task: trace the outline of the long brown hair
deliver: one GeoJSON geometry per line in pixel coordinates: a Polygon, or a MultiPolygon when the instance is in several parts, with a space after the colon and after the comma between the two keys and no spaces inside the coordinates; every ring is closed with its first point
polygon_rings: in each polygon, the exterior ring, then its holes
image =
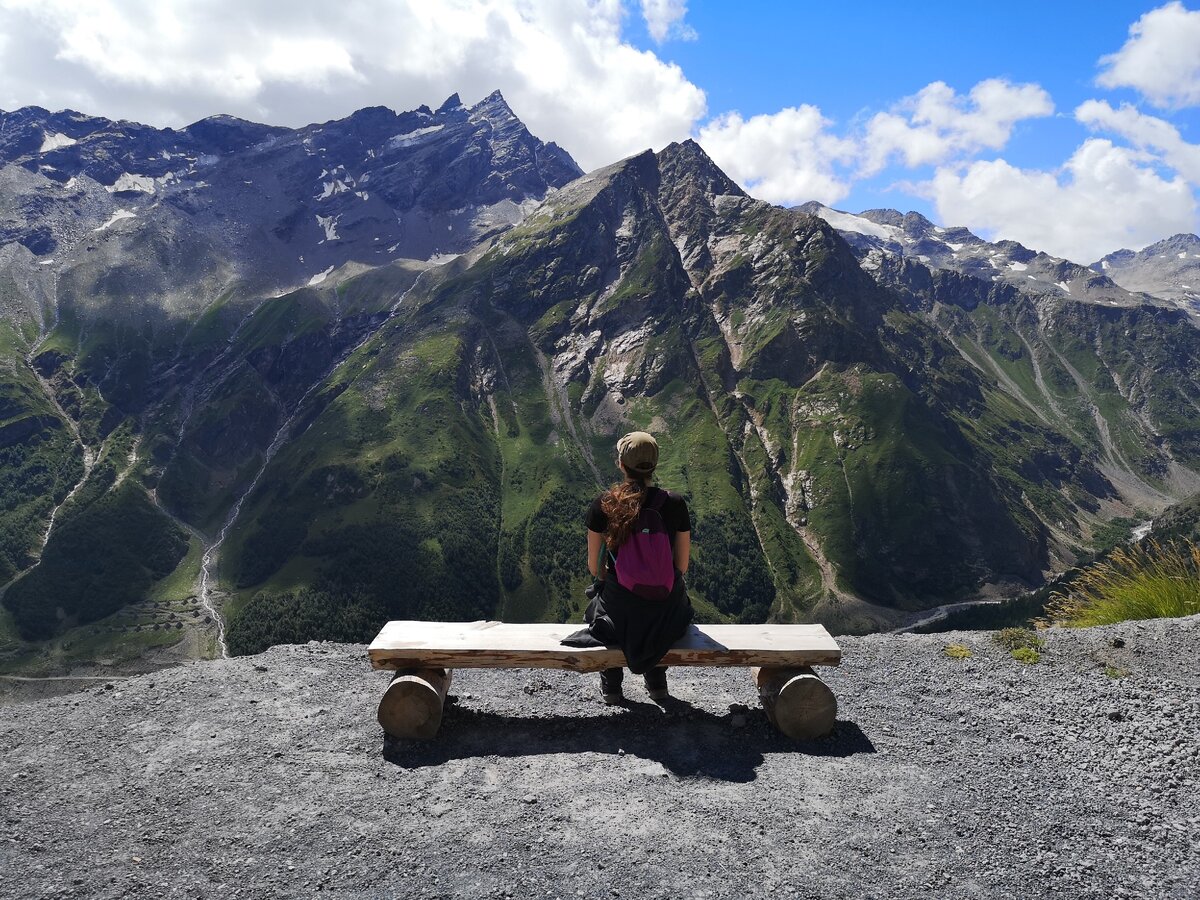
{"type": "Polygon", "coordinates": [[[610,552],[615,551],[627,541],[639,516],[648,488],[645,476],[641,477],[628,473],[624,482],[614,484],[601,497],[601,509],[608,521],[606,544],[610,552]]]}

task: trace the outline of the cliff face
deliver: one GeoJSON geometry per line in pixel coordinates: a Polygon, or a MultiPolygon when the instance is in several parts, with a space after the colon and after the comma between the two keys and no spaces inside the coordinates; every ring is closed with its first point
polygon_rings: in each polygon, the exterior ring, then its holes
{"type": "Polygon", "coordinates": [[[259,656],[173,668],[52,699],[0,707],[0,897],[290,897],[325,892],[337,897],[579,896],[905,898],[929,894],[1009,897],[1031,885],[1059,896],[1191,897],[1200,871],[1195,800],[1200,790],[1200,616],[1076,631],[1049,630],[1042,662],[1031,668],[1012,659],[987,633],[844,638],[844,666],[822,673],[840,700],[839,723],[830,739],[794,746],[768,727],[745,670],[679,669],[670,673],[675,702],[660,710],[631,685],[629,709],[603,707],[593,676],[531,671],[459,671],[441,735],[429,745],[384,743],[373,714],[387,676],[368,669],[363,646],[316,644],[275,648],[259,656]],[[973,657],[954,661],[941,652],[948,641],[969,646],[973,657]]]}

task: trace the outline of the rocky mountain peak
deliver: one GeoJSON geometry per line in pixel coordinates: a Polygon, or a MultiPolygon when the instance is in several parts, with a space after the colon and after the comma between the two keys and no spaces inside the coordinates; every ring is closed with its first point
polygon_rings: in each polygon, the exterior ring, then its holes
{"type": "Polygon", "coordinates": [[[1106,275],[1118,284],[1130,291],[1140,291],[1172,301],[1195,315],[1200,316],[1200,236],[1189,233],[1178,233],[1137,251],[1123,249],[1110,253],[1092,265],[1091,269],[1106,275]]]}
{"type": "Polygon", "coordinates": [[[906,261],[928,269],[956,272],[990,284],[1005,282],[1023,291],[1119,306],[1139,305],[1144,299],[1131,295],[1128,288],[1073,262],[1031,250],[1014,241],[987,242],[965,227],[936,225],[918,213],[912,211],[901,216],[896,210],[870,210],[855,215],[811,201],[799,209],[823,219],[835,228],[854,249],[864,267],[879,276],[884,256],[906,261]]]}
{"type": "Polygon", "coordinates": [[[918,232],[923,234],[936,228],[935,224],[919,213],[914,211],[910,211],[902,217],[902,227],[909,232],[918,232]]]}
{"type": "Polygon", "coordinates": [[[515,132],[526,132],[525,126],[510,107],[499,90],[496,90],[465,111],[472,121],[486,121],[495,129],[511,129],[515,132]]]}
{"type": "Polygon", "coordinates": [[[400,114],[383,106],[365,107],[344,118],[294,129],[255,123],[229,115],[213,115],[177,130],[32,108],[0,114],[0,165],[10,163],[5,205],[0,207],[0,238],[28,249],[45,266],[36,273],[62,276],[63,297],[79,292],[81,305],[101,304],[108,292],[143,299],[121,304],[130,316],[154,319],[166,306],[204,304],[210,299],[167,261],[188,235],[205,243],[205,250],[190,257],[189,267],[206,270],[216,279],[236,278],[249,298],[316,282],[346,263],[380,265],[395,259],[426,259],[461,252],[522,220],[551,191],[581,174],[568,153],[533,136],[496,91],[469,112],[455,94],[435,114],[425,107],[400,114]],[[131,242],[144,247],[124,266],[141,288],[109,277],[96,286],[109,258],[124,257],[131,242]]]}
{"type": "Polygon", "coordinates": [[[1146,248],[1142,252],[1146,254],[1159,253],[1182,250],[1194,251],[1200,248],[1200,236],[1185,232],[1173,235],[1146,248]]]}
{"type": "Polygon", "coordinates": [[[290,130],[284,127],[264,125],[229,115],[222,114],[207,117],[184,128],[181,133],[194,139],[201,148],[207,152],[229,153],[239,151],[258,143],[272,136],[285,134],[290,130]]]}
{"type": "MultiPolygon", "coordinates": [[[[861,217],[878,224],[896,227],[904,227],[905,215],[897,210],[890,208],[867,209],[860,213],[861,217]]],[[[814,207],[805,211],[815,215],[815,208],[822,206],[815,201],[811,201],[804,207],[814,207]]]]}
{"type": "Polygon", "coordinates": [[[461,108],[463,105],[459,94],[456,92],[450,95],[438,108],[436,112],[439,114],[449,112],[453,110],[461,108]]]}
{"type": "Polygon", "coordinates": [[[664,178],[678,183],[687,182],[699,189],[706,197],[729,196],[744,198],[748,196],[707,154],[697,142],[689,138],[683,142],[670,144],[657,154],[657,163],[663,174],[664,178]]]}

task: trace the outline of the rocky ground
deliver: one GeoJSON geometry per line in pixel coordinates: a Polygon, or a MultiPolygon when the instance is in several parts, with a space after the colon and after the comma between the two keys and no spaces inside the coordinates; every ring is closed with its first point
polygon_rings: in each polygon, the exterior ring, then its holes
{"type": "Polygon", "coordinates": [[[323,644],[275,648],[261,656],[186,665],[49,699],[0,707],[0,895],[7,897],[260,897],[543,898],[942,897],[1195,897],[1200,867],[1200,617],[1077,631],[1049,631],[1041,663],[1020,664],[987,633],[844,638],[844,666],[826,673],[841,705],[836,733],[811,745],[794,744],[770,730],[744,669],[676,670],[670,683],[677,700],[663,709],[646,701],[638,679],[628,681],[629,707],[608,709],[599,702],[594,676],[531,670],[459,672],[440,738],[423,745],[385,742],[373,715],[388,676],[368,669],[362,646],[323,644]],[[950,642],[967,646],[975,655],[958,661],[942,653],[950,642]]]}

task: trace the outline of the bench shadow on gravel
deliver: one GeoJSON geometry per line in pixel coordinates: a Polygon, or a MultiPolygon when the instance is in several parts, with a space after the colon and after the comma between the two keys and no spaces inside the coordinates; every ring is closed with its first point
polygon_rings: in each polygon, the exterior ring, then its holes
{"type": "Polygon", "coordinates": [[[807,756],[843,758],[876,750],[868,736],[852,721],[838,720],[831,736],[808,742],[795,742],[773,729],[761,708],[743,713],[745,726],[735,727],[732,713],[719,716],[674,699],[665,705],[627,701],[622,711],[590,715],[576,713],[565,715],[517,716],[448,704],[439,735],[429,742],[401,740],[384,735],[383,756],[390,763],[404,769],[420,769],[459,759],[490,756],[515,757],[544,754],[603,753],[657,761],[673,775],[737,782],[753,781],[766,753],[794,753],[807,756]]]}

